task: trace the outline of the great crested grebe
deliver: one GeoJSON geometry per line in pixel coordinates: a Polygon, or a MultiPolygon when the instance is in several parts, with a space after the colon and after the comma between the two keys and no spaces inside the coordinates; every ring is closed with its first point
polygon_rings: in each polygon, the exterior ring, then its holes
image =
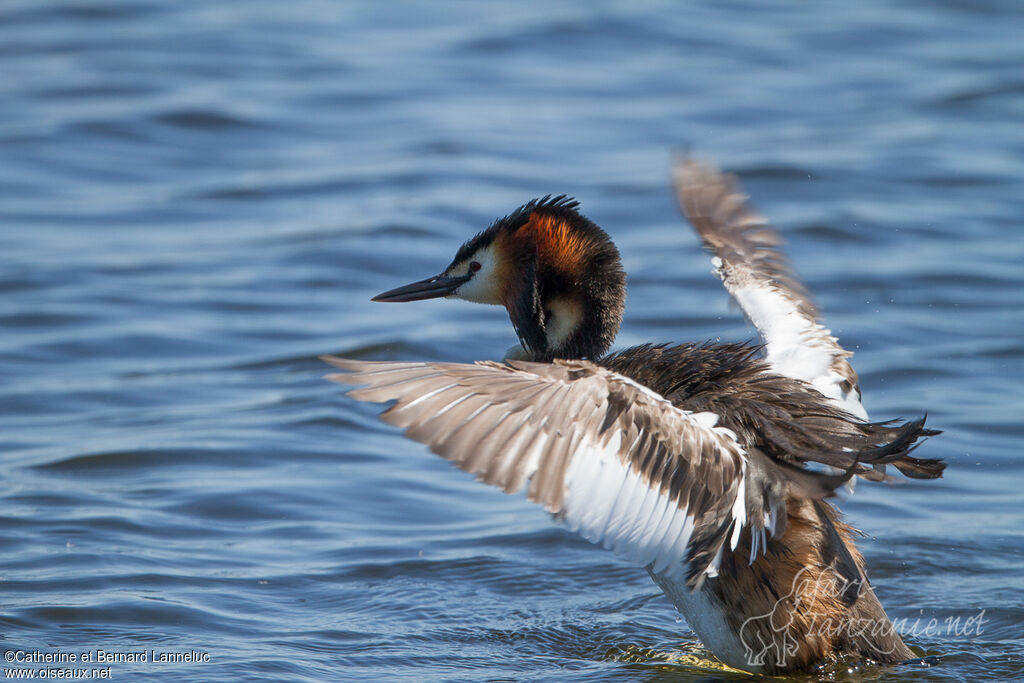
{"type": "Polygon", "coordinates": [[[531,201],[466,242],[442,274],[380,294],[373,300],[402,302],[447,296],[506,307],[522,346],[501,363],[370,362],[328,357],[324,360],[347,372],[328,375],[331,380],[363,386],[348,394],[363,401],[396,402],[381,417],[483,481],[511,493],[522,489],[572,530],[646,568],[709,650],[731,667],[762,673],[795,672],[846,656],[892,664],[912,657],[867,582],[864,562],[836,508],[825,499],[855,475],[874,480],[888,479],[886,464],[913,478],[937,478],[944,469],[943,461],[910,456],[919,438],[939,433],[924,428],[924,418],[900,424],[868,422],[849,355],[818,321],[817,311],[779,249],[779,235],[747,203],[734,178],[705,163],[687,159],[676,164],[674,181],[681,207],[713,255],[715,271],[757,329],[764,343],[642,345],[606,355],[621,324],[626,282],[617,249],[603,230],[577,212],[577,202],[562,196],[531,201]]]}

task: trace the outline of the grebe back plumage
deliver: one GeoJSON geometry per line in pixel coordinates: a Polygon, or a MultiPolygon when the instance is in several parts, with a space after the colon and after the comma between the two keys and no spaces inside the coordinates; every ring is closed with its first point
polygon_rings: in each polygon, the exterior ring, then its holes
{"type": "Polygon", "coordinates": [[[562,196],[530,202],[465,243],[442,274],[376,296],[378,301],[406,301],[449,296],[506,307],[522,348],[504,363],[374,362],[324,358],[346,372],[330,375],[331,380],[366,386],[349,393],[360,401],[395,402],[381,417],[463,469],[510,493],[523,489],[572,530],[646,568],[710,650],[730,666],[769,673],[802,670],[830,656],[854,655],[888,663],[911,657],[866,582],[863,562],[835,508],[824,500],[854,475],[880,480],[888,463],[915,479],[941,476],[943,463],[909,456],[919,438],[935,433],[918,420],[899,425],[866,422],[848,355],[821,325],[805,291],[777,250],[778,238],[735,187],[735,182],[709,165],[687,160],[676,166],[676,187],[684,210],[715,255],[716,271],[763,337],[766,358],[758,358],[760,347],[743,344],[644,345],[605,355],[620,325],[626,285],[617,250],[606,233],[577,212],[577,203],[562,196]],[[856,633],[850,624],[866,620],[877,627],[856,633]],[[823,619],[836,632],[821,634],[823,619]]]}

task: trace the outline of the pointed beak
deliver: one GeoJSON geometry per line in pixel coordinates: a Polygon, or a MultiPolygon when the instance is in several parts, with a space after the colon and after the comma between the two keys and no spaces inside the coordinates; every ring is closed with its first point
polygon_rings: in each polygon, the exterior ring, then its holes
{"type": "Polygon", "coordinates": [[[453,294],[459,287],[470,279],[470,275],[447,277],[442,274],[390,290],[373,297],[371,301],[382,302],[407,302],[444,297],[453,294]]]}

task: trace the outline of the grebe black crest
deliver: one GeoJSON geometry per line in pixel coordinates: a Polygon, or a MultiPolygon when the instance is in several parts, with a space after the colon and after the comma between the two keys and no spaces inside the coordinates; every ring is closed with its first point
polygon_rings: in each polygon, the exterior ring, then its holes
{"type": "Polygon", "coordinates": [[[868,583],[863,559],[852,542],[853,533],[827,498],[854,477],[885,481],[889,464],[908,478],[941,477],[944,463],[910,455],[922,437],[939,433],[924,427],[924,418],[903,423],[868,421],[849,354],[819,321],[816,307],[779,250],[780,237],[749,205],[734,179],[706,163],[685,159],[676,164],[674,181],[681,208],[712,253],[715,272],[760,333],[762,345],[714,343],[637,346],[606,355],[618,331],[625,297],[625,278],[617,249],[604,231],[579,213],[577,202],[562,196],[531,201],[467,241],[439,275],[382,293],[374,300],[400,302],[448,296],[505,307],[521,344],[502,363],[376,362],[324,357],[343,372],[327,376],[334,381],[364,386],[348,393],[361,401],[394,402],[381,417],[486,483],[512,494],[523,489],[570,529],[647,569],[707,647],[727,665],[754,672],[780,673],[806,670],[830,658],[854,657],[892,664],[914,656],[897,634],[868,583]]]}

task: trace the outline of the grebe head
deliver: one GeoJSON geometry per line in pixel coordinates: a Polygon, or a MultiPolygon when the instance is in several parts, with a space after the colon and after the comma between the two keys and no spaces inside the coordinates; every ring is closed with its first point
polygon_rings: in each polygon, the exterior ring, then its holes
{"type": "Polygon", "coordinates": [[[536,360],[596,358],[607,352],[620,327],[625,295],[625,276],[617,249],[604,231],[577,211],[578,201],[562,196],[532,200],[464,243],[449,266],[437,276],[382,293],[373,301],[402,302],[444,297],[505,306],[528,359],[536,360]]]}

